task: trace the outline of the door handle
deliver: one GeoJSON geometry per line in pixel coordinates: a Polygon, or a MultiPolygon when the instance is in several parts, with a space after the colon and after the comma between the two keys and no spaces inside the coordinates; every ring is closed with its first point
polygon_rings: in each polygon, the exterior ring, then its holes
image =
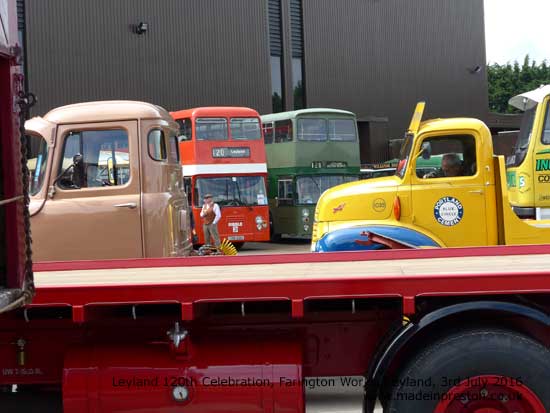
{"type": "Polygon", "coordinates": [[[479,195],[483,194],[484,191],[482,190],[472,190],[468,192],[470,193],[481,194],[479,195]]]}
{"type": "Polygon", "coordinates": [[[135,203],[123,203],[121,204],[115,204],[114,207],[121,208],[126,208],[133,209],[137,207],[137,204],[135,203]]]}

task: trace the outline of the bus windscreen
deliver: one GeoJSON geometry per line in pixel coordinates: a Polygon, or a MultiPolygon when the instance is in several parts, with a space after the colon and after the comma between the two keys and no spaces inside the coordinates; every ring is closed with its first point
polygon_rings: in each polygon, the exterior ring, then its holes
{"type": "Polygon", "coordinates": [[[299,141],[326,141],[328,139],[332,141],[341,141],[352,142],[357,140],[356,135],[356,123],[354,119],[329,119],[299,118],[297,121],[297,136],[299,141]]]}
{"type": "Polygon", "coordinates": [[[195,206],[200,206],[199,202],[201,202],[205,194],[212,194],[214,200],[220,207],[227,206],[246,206],[267,205],[267,198],[264,178],[261,176],[235,176],[233,177],[225,177],[197,178],[196,187],[198,195],[195,199],[195,206]]]}
{"type": "Polygon", "coordinates": [[[297,120],[297,134],[298,140],[305,141],[326,141],[327,137],[327,125],[325,119],[317,119],[301,118],[297,120]]]}
{"type": "Polygon", "coordinates": [[[235,140],[256,140],[261,139],[261,135],[260,124],[259,119],[255,118],[231,118],[230,123],[231,137],[235,140]]]}
{"type": "Polygon", "coordinates": [[[346,141],[350,142],[356,140],[356,123],[354,119],[328,119],[329,131],[329,139],[332,141],[346,141]]]}
{"type": "Polygon", "coordinates": [[[297,186],[297,204],[313,204],[317,202],[321,194],[326,190],[330,188],[341,184],[358,180],[358,176],[348,175],[320,175],[316,176],[300,176],[296,178],[297,186]]]}

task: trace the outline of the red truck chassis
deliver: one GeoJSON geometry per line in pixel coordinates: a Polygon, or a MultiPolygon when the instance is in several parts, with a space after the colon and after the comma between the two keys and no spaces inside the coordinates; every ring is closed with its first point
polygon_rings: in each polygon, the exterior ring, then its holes
{"type": "Polygon", "coordinates": [[[364,375],[366,379],[365,411],[372,412],[376,398],[398,411],[424,411],[423,402],[434,412],[508,412],[545,412],[549,403],[550,357],[550,303],[550,246],[480,248],[388,251],[364,253],[306,254],[270,256],[127,260],[34,264],[36,295],[31,305],[0,317],[0,382],[8,390],[17,383],[17,392],[0,394],[2,406],[42,406],[52,406],[52,411],[77,412],[200,411],[305,412],[304,388],[319,385],[315,377],[364,375]],[[469,370],[454,370],[422,369],[423,351],[451,361],[455,356],[463,367],[471,357],[476,364],[469,370]],[[402,410],[398,401],[411,391],[414,410],[402,410]],[[534,372],[529,363],[538,359],[545,373],[534,372]],[[484,395],[481,401],[474,401],[471,392],[484,395]],[[414,400],[414,391],[430,401],[414,400]],[[516,370],[506,364],[515,357],[516,370]],[[509,343],[522,344],[521,351],[509,343]],[[506,354],[504,360],[493,355],[506,354]]]}
{"type": "Polygon", "coordinates": [[[28,190],[28,172],[25,159],[25,139],[19,135],[30,104],[35,101],[23,92],[23,78],[20,72],[21,48],[16,44],[17,34],[16,3],[3,1],[0,7],[0,313],[15,308],[29,302],[33,294],[31,254],[29,233],[28,190]]]}

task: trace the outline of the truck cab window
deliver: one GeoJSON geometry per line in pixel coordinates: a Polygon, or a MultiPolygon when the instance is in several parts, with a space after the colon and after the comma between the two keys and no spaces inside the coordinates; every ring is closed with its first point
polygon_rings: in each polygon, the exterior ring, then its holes
{"type": "Polygon", "coordinates": [[[27,166],[29,170],[29,192],[31,195],[35,195],[41,190],[44,180],[48,156],[49,153],[46,141],[42,137],[31,135],[27,135],[27,166]]]}
{"type": "Polygon", "coordinates": [[[546,110],[545,121],[542,133],[542,140],[541,138],[542,143],[546,145],[550,145],[550,102],[548,102],[546,110]]]}
{"type": "Polygon", "coordinates": [[[514,154],[506,159],[506,166],[511,167],[519,166],[523,162],[526,157],[533,129],[536,111],[536,108],[532,108],[525,111],[522,118],[519,135],[518,136],[514,150],[514,154]]]}
{"type": "Polygon", "coordinates": [[[148,148],[149,154],[152,159],[156,161],[163,161],[167,159],[167,153],[163,130],[155,129],[149,132],[148,137],[148,148]]]}
{"type": "Polygon", "coordinates": [[[476,158],[475,141],[474,137],[470,135],[455,135],[451,136],[440,136],[423,140],[422,145],[430,150],[416,158],[416,176],[423,179],[461,177],[475,175],[477,170],[476,158]]]}
{"type": "Polygon", "coordinates": [[[170,159],[176,163],[179,163],[180,157],[179,152],[178,137],[173,132],[169,132],[168,135],[168,146],[170,150],[170,159]]]}
{"type": "Polygon", "coordinates": [[[116,129],[117,130],[81,131],[72,131],[65,137],[63,157],[58,173],[57,184],[64,189],[75,189],[123,185],[129,181],[130,175],[128,134],[126,130],[116,129]]]}

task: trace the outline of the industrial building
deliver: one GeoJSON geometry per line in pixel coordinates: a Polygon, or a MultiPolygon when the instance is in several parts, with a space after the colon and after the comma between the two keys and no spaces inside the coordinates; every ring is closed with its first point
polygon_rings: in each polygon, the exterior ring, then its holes
{"type": "Polygon", "coordinates": [[[210,105],[235,105],[252,107],[262,114],[305,107],[328,107],[348,110],[357,113],[363,163],[385,161],[390,155],[390,140],[402,138],[417,100],[426,100],[428,117],[471,116],[487,120],[488,115],[483,0],[118,0],[18,0],[21,38],[24,44],[27,86],[39,99],[33,114],[40,115],[57,106],[83,101],[113,99],[133,99],[153,102],[171,110],[210,105]]]}

